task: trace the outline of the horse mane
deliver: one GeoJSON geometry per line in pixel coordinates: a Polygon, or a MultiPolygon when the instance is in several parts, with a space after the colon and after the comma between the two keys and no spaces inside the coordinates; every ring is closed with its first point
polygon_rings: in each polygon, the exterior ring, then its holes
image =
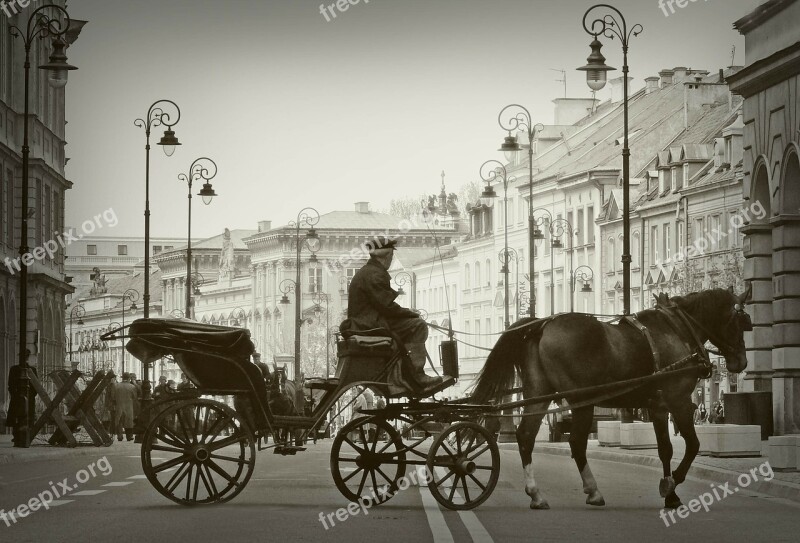
{"type": "Polygon", "coordinates": [[[663,293],[656,297],[657,307],[664,307],[677,306],[700,322],[715,323],[719,320],[722,315],[719,310],[721,302],[729,299],[731,295],[728,290],[718,288],[691,293],[684,296],[677,296],[670,298],[663,293]]]}

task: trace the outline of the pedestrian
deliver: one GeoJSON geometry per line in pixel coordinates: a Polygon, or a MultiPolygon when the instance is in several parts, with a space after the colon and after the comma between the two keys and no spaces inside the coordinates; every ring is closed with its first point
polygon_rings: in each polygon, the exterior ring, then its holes
{"type": "Polygon", "coordinates": [[[133,440],[134,413],[136,404],[138,404],[138,394],[135,386],[131,381],[130,375],[124,373],[122,382],[114,385],[115,418],[114,423],[117,433],[118,441],[122,441],[123,430],[128,442],[133,440]]]}
{"type": "Polygon", "coordinates": [[[707,419],[707,411],[705,405],[701,403],[695,412],[695,421],[694,419],[695,424],[704,424],[707,419]]]}
{"type": "Polygon", "coordinates": [[[195,388],[193,384],[189,381],[185,373],[181,373],[181,381],[177,386],[177,390],[180,391],[186,390],[188,389],[195,388]]]}
{"type": "Polygon", "coordinates": [[[162,396],[167,393],[167,376],[163,375],[159,377],[159,384],[155,388],[153,392],[153,398],[157,400],[162,396]]]}

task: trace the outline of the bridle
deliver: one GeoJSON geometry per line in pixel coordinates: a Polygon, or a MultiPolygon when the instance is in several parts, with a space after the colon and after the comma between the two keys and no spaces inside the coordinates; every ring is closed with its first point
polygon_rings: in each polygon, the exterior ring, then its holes
{"type": "MultiPolygon", "coordinates": [[[[684,310],[678,307],[679,311],[679,315],[689,321],[690,325],[701,332],[708,340],[719,349],[719,352],[707,349],[707,351],[723,356],[736,352],[739,347],[727,341],[720,338],[701,323],[690,314],[684,310]]],[[[737,320],[741,323],[743,331],[752,331],[753,327],[750,317],[744,310],[743,305],[739,302],[734,304],[732,314],[725,323],[724,328],[727,329],[737,320]]]]}

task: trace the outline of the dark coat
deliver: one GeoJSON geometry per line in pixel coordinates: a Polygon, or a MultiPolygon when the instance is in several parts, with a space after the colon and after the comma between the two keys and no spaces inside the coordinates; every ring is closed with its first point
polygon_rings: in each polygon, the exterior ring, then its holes
{"type": "Polygon", "coordinates": [[[401,307],[394,301],[399,294],[390,287],[390,275],[377,260],[371,259],[352,277],[348,293],[348,319],[344,321],[340,327],[341,331],[354,330],[367,330],[375,328],[382,328],[391,329],[393,321],[405,319],[418,319],[419,315],[414,311],[401,307]]]}

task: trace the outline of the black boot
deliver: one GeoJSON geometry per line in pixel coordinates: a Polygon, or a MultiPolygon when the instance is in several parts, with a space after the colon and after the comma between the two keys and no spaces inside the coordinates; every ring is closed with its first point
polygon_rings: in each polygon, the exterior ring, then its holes
{"type": "Polygon", "coordinates": [[[452,385],[454,381],[452,377],[447,376],[443,377],[431,376],[425,373],[424,369],[427,359],[427,353],[424,343],[413,343],[405,345],[409,351],[409,356],[411,364],[410,379],[416,387],[419,394],[423,396],[429,396],[452,385]]]}

